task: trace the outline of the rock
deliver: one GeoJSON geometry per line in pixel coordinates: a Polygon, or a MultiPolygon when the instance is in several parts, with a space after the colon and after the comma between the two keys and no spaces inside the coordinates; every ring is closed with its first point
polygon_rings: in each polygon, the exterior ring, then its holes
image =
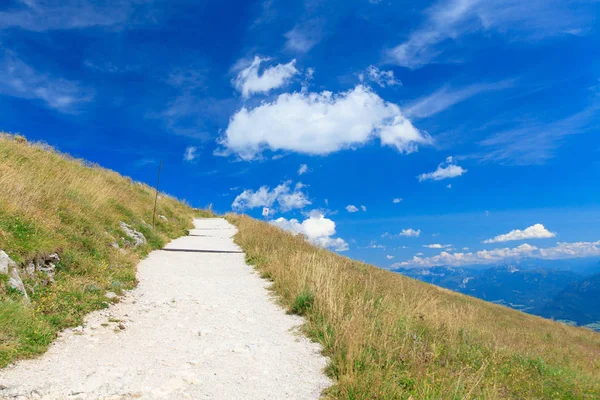
{"type": "Polygon", "coordinates": [[[122,323],[120,323],[119,322],[118,327],[120,330],[125,330],[126,328],[124,324],[122,323]]]}
{"type": "Polygon", "coordinates": [[[0,274],[8,274],[11,269],[16,267],[16,264],[4,251],[0,250],[0,274]]]}
{"type": "Polygon", "coordinates": [[[23,296],[28,305],[30,301],[23,283],[18,271],[18,267],[17,269],[16,267],[11,269],[9,273],[9,279],[8,283],[10,287],[20,292],[23,296]]]}
{"type": "Polygon", "coordinates": [[[53,263],[56,263],[60,261],[60,258],[58,254],[57,253],[53,253],[46,257],[46,261],[53,263]]]}
{"type": "Polygon", "coordinates": [[[159,215],[159,218],[164,221],[168,221],[168,219],[163,215],[159,215]]]}
{"type": "Polygon", "coordinates": [[[0,273],[3,274],[8,275],[8,286],[20,292],[23,296],[28,305],[30,301],[28,295],[22,280],[20,276],[19,271],[17,265],[4,251],[0,250],[0,273]]]}
{"type": "Polygon", "coordinates": [[[116,293],[112,292],[107,292],[105,295],[105,297],[111,300],[118,297],[116,293]]]}
{"type": "Polygon", "coordinates": [[[116,242],[114,242],[110,244],[111,247],[117,249],[121,248],[120,247],[118,243],[116,242]]]}
{"type": "Polygon", "coordinates": [[[29,262],[27,266],[25,267],[25,271],[29,276],[33,276],[35,274],[36,268],[35,264],[33,262],[29,262]]]}
{"type": "Polygon", "coordinates": [[[46,276],[44,280],[45,284],[54,283],[55,265],[51,262],[47,262],[49,263],[41,263],[43,264],[38,263],[36,266],[37,271],[41,272],[46,275],[46,276]]]}
{"type": "Polygon", "coordinates": [[[125,232],[125,234],[133,240],[133,246],[136,247],[147,243],[145,236],[140,232],[137,231],[127,224],[121,221],[120,224],[121,229],[125,232]]]}

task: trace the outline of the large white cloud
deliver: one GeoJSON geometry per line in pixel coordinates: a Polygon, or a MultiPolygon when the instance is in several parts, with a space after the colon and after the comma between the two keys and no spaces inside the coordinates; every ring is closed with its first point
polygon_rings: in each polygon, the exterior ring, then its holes
{"type": "Polygon", "coordinates": [[[385,101],[365,85],[358,85],[353,89],[337,94],[327,91],[319,93],[301,92],[281,94],[274,102],[266,102],[252,109],[244,107],[233,115],[225,132],[219,143],[226,149],[216,154],[229,154],[234,153],[244,160],[258,159],[263,151],[269,149],[273,151],[283,150],[315,155],[323,155],[364,144],[378,136],[382,145],[394,147],[402,153],[410,153],[416,151],[419,144],[429,144],[433,142],[429,135],[416,129],[404,115],[396,104],[385,101]]]}
{"type": "Polygon", "coordinates": [[[516,229],[506,234],[499,235],[493,238],[481,242],[486,244],[493,243],[530,239],[552,238],[556,236],[557,233],[551,232],[544,227],[544,225],[538,223],[523,230],[516,229]]]}
{"type": "Polygon", "coordinates": [[[434,180],[436,181],[445,179],[454,178],[462,175],[469,171],[455,164],[452,157],[448,157],[445,162],[441,163],[435,171],[428,173],[423,173],[417,177],[420,182],[427,180],[434,180]]]}
{"type": "Polygon", "coordinates": [[[521,259],[527,257],[531,258],[555,260],[562,259],[579,258],[593,256],[600,256],[600,241],[595,242],[583,242],[569,243],[559,242],[556,246],[547,248],[540,248],[528,244],[524,244],[514,248],[504,248],[489,250],[484,250],[476,252],[456,253],[442,252],[438,255],[431,257],[423,258],[416,256],[410,260],[393,264],[392,267],[404,267],[406,268],[417,267],[450,266],[461,267],[459,266],[493,264],[521,259]]]}
{"type": "Polygon", "coordinates": [[[409,229],[403,229],[400,233],[399,235],[401,236],[412,237],[419,237],[421,233],[421,230],[415,230],[411,228],[407,228],[409,229]]]}
{"type": "Polygon", "coordinates": [[[238,211],[242,211],[259,207],[271,207],[277,203],[282,212],[286,212],[295,209],[301,209],[311,203],[306,194],[301,191],[304,186],[300,183],[296,184],[292,189],[290,180],[279,185],[272,190],[267,186],[261,186],[257,191],[249,190],[245,190],[235,198],[232,204],[232,209],[238,211]]]}
{"type": "Polygon", "coordinates": [[[282,217],[272,221],[271,223],[287,231],[297,234],[301,234],[305,236],[309,242],[322,247],[332,249],[336,251],[345,251],[349,248],[347,243],[343,239],[331,237],[335,234],[335,222],[327,218],[320,212],[312,212],[308,218],[301,222],[296,219],[286,219],[282,217]]]}
{"type": "Polygon", "coordinates": [[[267,93],[272,90],[286,85],[290,80],[298,71],[295,66],[296,61],[295,59],[286,64],[278,64],[264,69],[259,75],[260,65],[264,62],[270,59],[256,56],[249,66],[241,70],[233,82],[234,86],[241,92],[244,97],[248,97],[255,93],[267,93]]]}

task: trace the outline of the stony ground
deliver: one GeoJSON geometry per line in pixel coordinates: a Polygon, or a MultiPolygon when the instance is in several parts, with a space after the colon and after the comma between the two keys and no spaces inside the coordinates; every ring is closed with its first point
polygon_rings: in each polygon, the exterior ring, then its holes
{"type": "Polygon", "coordinates": [[[173,241],[163,250],[154,252],[138,266],[139,286],[108,309],[90,314],[83,326],[64,332],[46,354],[37,359],[22,361],[0,371],[0,399],[241,399],[316,399],[331,382],[322,374],[327,360],[319,354],[319,346],[299,335],[296,328],[302,321],[299,317],[290,316],[275,304],[266,288],[268,283],[258,277],[244,261],[244,255],[231,239],[236,229],[223,219],[195,220],[196,229],[188,236],[173,241]]]}

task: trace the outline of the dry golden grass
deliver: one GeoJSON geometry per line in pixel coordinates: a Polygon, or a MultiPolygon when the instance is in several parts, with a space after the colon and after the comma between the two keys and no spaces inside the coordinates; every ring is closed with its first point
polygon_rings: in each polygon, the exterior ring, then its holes
{"type": "Polygon", "coordinates": [[[306,332],[315,340],[321,343],[331,360],[327,371],[338,383],[325,394],[329,398],[345,399],[600,399],[600,334],[583,328],[577,328],[547,320],[446,290],[346,258],[325,250],[319,249],[277,228],[244,216],[229,215],[229,219],[239,227],[236,241],[246,252],[248,259],[264,277],[273,280],[273,289],[279,296],[284,306],[307,317],[306,332]]]}
{"type": "Polygon", "coordinates": [[[6,287],[6,279],[0,279],[0,367],[15,359],[40,354],[54,338],[57,330],[80,323],[85,313],[108,305],[104,295],[108,290],[118,292],[135,286],[135,267],[138,261],[152,249],[162,247],[167,240],[186,234],[194,216],[208,215],[164,194],[160,196],[157,214],[166,216],[168,221],[157,218],[155,230],[151,226],[155,190],[145,185],[137,183],[116,173],[58,153],[42,144],[29,144],[24,138],[0,133],[0,249],[6,251],[12,259],[21,264],[29,260],[55,252],[60,253],[61,261],[58,265],[55,285],[45,285],[35,277],[26,279],[25,283],[32,301],[31,307],[24,306],[20,295],[6,287]],[[135,248],[128,247],[119,225],[120,220],[126,222],[146,236],[149,244],[135,248]],[[115,242],[120,244],[124,251],[110,247],[115,242]]]}

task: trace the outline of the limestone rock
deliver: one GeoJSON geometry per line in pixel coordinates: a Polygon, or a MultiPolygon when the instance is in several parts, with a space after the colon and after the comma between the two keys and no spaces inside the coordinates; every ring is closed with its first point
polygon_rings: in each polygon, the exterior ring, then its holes
{"type": "Polygon", "coordinates": [[[29,262],[25,268],[25,273],[26,271],[27,275],[32,276],[35,274],[36,270],[36,266],[34,262],[29,262]]]}
{"type": "Polygon", "coordinates": [[[22,280],[20,276],[19,271],[17,265],[4,251],[0,250],[0,273],[8,275],[9,277],[8,283],[9,287],[18,291],[23,295],[25,301],[28,303],[30,302],[28,295],[22,280]]]}
{"type": "Polygon", "coordinates": [[[168,219],[163,215],[159,215],[159,218],[164,221],[168,221],[168,219]]]}
{"type": "Polygon", "coordinates": [[[16,265],[14,262],[4,251],[0,250],[0,274],[8,274],[11,269],[16,267],[16,265]]]}
{"type": "Polygon", "coordinates": [[[137,231],[127,224],[121,221],[120,226],[123,231],[127,236],[133,240],[133,246],[136,247],[147,243],[145,236],[140,232],[137,231]]]}

